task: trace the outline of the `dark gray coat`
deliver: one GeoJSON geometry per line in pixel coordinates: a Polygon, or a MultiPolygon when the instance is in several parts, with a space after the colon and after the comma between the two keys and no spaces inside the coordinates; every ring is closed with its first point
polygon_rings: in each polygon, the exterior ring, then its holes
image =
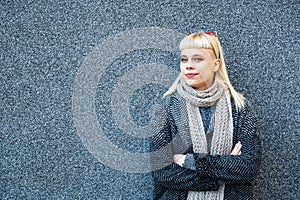
{"type": "MultiPolygon", "coordinates": [[[[183,200],[187,198],[188,191],[206,191],[217,190],[222,183],[225,183],[225,200],[245,200],[252,199],[253,193],[253,182],[257,175],[260,162],[260,141],[256,125],[256,119],[247,100],[243,109],[238,112],[233,101],[232,106],[234,131],[233,136],[233,146],[240,140],[242,144],[242,154],[239,156],[224,155],[226,156],[201,155],[194,153],[190,136],[189,131],[187,113],[185,106],[185,100],[176,93],[169,96],[164,99],[164,105],[156,113],[156,121],[152,125],[153,142],[151,159],[153,166],[153,178],[155,184],[153,194],[153,199],[179,200],[183,200]],[[172,162],[173,156],[176,153],[192,155],[195,170],[191,169],[194,166],[182,167],[172,162]]],[[[205,129],[209,126],[210,118],[213,108],[199,108],[205,129]]]]}

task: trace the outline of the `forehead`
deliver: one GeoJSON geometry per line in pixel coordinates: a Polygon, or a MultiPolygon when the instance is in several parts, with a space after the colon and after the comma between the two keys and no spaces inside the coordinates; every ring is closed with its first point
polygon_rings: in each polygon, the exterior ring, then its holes
{"type": "Polygon", "coordinates": [[[192,48],[190,49],[182,49],[180,55],[183,56],[192,56],[196,55],[207,56],[212,56],[213,51],[211,49],[197,48],[192,48]]]}

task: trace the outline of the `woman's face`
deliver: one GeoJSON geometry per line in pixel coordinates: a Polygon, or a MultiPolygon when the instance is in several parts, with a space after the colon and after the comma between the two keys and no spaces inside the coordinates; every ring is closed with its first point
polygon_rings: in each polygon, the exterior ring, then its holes
{"type": "Polygon", "coordinates": [[[180,60],[181,60],[180,64],[181,74],[187,85],[188,85],[198,90],[204,90],[208,88],[213,84],[215,72],[219,69],[220,63],[220,59],[216,59],[213,54],[213,51],[210,49],[191,48],[193,49],[183,49],[181,52],[180,60]]]}

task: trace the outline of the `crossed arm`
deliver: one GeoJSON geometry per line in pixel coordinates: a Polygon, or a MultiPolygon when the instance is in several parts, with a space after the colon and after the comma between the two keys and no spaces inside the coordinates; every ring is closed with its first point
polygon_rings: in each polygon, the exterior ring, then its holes
{"type": "MultiPolygon", "coordinates": [[[[168,155],[167,158],[161,158],[162,155],[154,157],[157,162],[163,162],[167,160],[169,163],[153,172],[154,180],[164,187],[170,189],[192,191],[197,191],[216,190],[221,183],[240,184],[246,184],[252,182],[256,176],[258,169],[260,153],[260,142],[256,129],[254,117],[251,113],[246,111],[241,118],[241,126],[238,127],[235,134],[234,142],[235,144],[230,154],[222,156],[218,155],[214,156],[210,155],[203,156],[195,153],[191,153],[195,162],[195,171],[182,166],[187,156],[183,154],[172,154],[172,148],[170,147],[168,151],[163,153],[163,156],[168,155]]],[[[171,140],[164,138],[167,134],[162,132],[158,139],[163,139],[166,143],[171,140]]],[[[158,146],[163,145],[160,141],[158,146]]],[[[164,129],[167,133],[170,130],[164,129]]]]}
{"type": "MultiPolygon", "coordinates": [[[[186,158],[186,155],[182,154],[175,154],[173,157],[173,159],[174,163],[175,163],[181,166],[182,167],[184,162],[186,158]]],[[[231,155],[241,155],[242,152],[241,151],[242,145],[240,141],[234,146],[234,147],[230,154],[231,155]]]]}

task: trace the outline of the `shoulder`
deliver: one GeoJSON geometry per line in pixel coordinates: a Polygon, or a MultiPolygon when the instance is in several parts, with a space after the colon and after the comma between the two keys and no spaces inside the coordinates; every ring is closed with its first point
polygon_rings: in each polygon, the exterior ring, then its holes
{"type": "Polygon", "coordinates": [[[179,100],[181,98],[179,94],[176,92],[173,93],[169,95],[162,99],[166,102],[170,102],[168,103],[173,102],[175,101],[175,102],[179,100]]]}
{"type": "Polygon", "coordinates": [[[233,99],[232,97],[231,101],[232,111],[235,115],[235,113],[239,115],[255,114],[254,113],[252,105],[249,100],[245,98],[244,100],[244,104],[242,108],[241,109],[237,109],[237,108],[233,99]]]}
{"type": "Polygon", "coordinates": [[[245,100],[244,105],[240,112],[241,112],[242,115],[246,117],[246,116],[249,117],[251,116],[254,120],[254,117],[256,121],[256,115],[254,111],[251,103],[246,98],[245,100]]]}
{"type": "Polygon", "coordinates": [[[182,99],[180,95],[176,92],[174,93],[173,93],[169,95],[164,98],[163,99],[163,104],[166,109],[170,109],[172,107],[178,107],[180,103],[181,100],[182,102],[182,99]]]}
{"type": "Polygon", "coordinates": [[[172,94],[171,94],[163,98],[152,107],[151,114],[153,115],[153,119],[155,119],[156,123],[160,123],[165,121],[165,120],[169,121],[172,115],[174,108],[178,107],[179,103],[179,95],[176,95],[176,93],[172,94]]]}
{"type": "Polygon", "coordinates": [[[244,106],[240,109],[238,110],[235,105],[233,101],[232,103],[232,107],[234,120],[240,127],[246,126],[255,127],[257,123],[257,117],[252,106],[252,105],[248,99],[245,99],[244,102],[244,106]]]}

